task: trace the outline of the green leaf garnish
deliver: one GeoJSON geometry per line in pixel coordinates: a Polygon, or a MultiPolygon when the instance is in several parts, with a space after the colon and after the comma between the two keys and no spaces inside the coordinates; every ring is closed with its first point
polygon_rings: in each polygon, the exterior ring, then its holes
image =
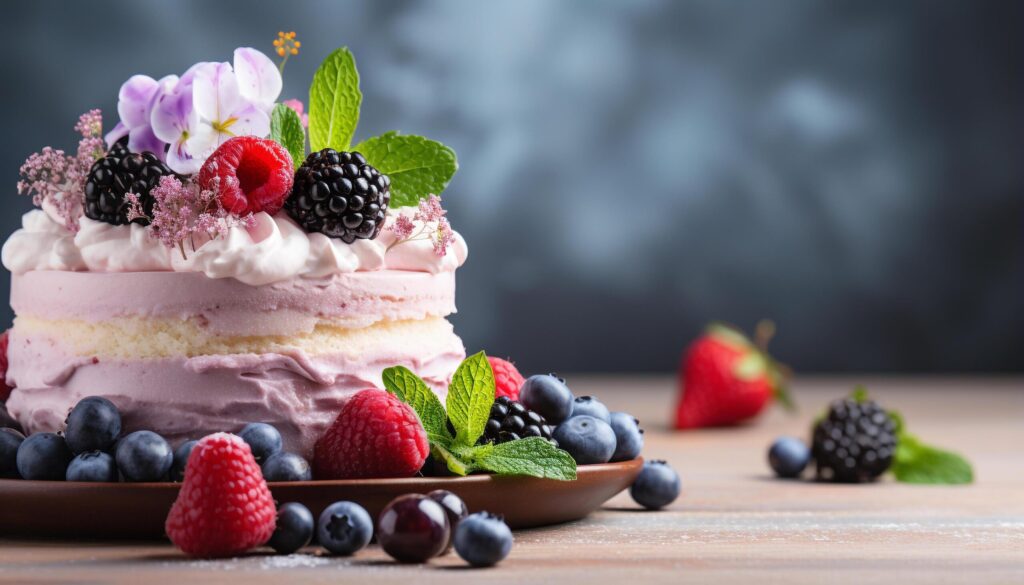
{"type": "Polygon", "coordinates": [[[472,446],[483,433],[495,395],[495,382],[493,372],[484,352],[480,352],[465,359],[458,367],[449,386],[446,404],[448,417],[455,429],[456,433],[454,444],[458,446],[472,446]]]}
{"type": "Polygon", "coordinates": [[[455,152],[449,147],[421,136],[400,134],[396,132],[389,132],[380,136],[368,139],[355,146],[353,150],[360,152],[367,158],[368,162],[391,179],[391,207],[417,206],[420,200],[431,194],[440,194],[446,187],[458,168],[455,152]]]}
{"type": "Polygon", "coordinates": [[[279,103],[273,108],[271,119],[271,138],[281,144],[289,153],[293,161],[293,166],[297,168],[304,161],[306,136],[300,117],[294,110],[287,106],[279,103]]]}
{"type": "Polygon", "coordinates": [[[538,437],[531,437],[494,445],[487,453],[475,454],[474,461],[480,468],[500,474],[515,475],[525,475],[566,481],[576,479],[576,463],[568,453],[555,447],[545,439],[538,437]]]}
{"type": "Polygon", "coordinates": [[[436,394],[415,374],[403,366],[395,366],[383,370],[383,382],[386,390],[412,407],[419,417],[431,443],[436,443],[446,447],[451,444],[452,438],[447,427],[447,418],[444,408],[436,394]]]}
{"type": "MultiPolygon", "coordinates": [[[[891,470],[898,481],[917,484],[968,484],[973,482],[973,469],[969,462],[963,457],[955,453],[925,444],[917,437],[907,432],[905,420],[902,415],[894,411],[887,412],[896,424],[897,446],[891,470]]],[[[858,389],[866,394],[866,390],[860,387],[858,389]]]]}
{"type": "Polygon", "coordinates": [[[329,147],[339,151],[348,150],[358,122],[362,96],[359,86],[359,76],[352,53],[347,48],[343,47],[334,51],[324,60],[315,73],[310,90],[309,132],[311,149],[315,151],[329,147]]]}
{"type": "Polygon", "coordinates": [[[484,353],[480,352],[464,360],[455,373],[448,394],[448,415],[425,382],[405,367],[397,366],[386,369],[383,374],[384,385],[389,392],[412,407],[419,417],[427,433],[431,448],[431,456],[445,463],[452,473],[462,476],[481,470],[501,475],[522,475],[566,481],[576,479],[576,463],[568,453],[555,447],[543,438],[533,437],[500,444],[485,443],[477,446],[476,440],[481,435],[494,399],[495,385],[493,373],[484,353]],[[449,418],[456,430],[456,437],[452,438],[447,423],[449,418]]]}

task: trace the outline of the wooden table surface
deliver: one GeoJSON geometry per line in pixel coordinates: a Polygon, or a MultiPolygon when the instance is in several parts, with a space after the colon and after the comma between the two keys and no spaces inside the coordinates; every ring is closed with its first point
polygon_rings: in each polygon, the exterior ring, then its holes
{"type": "Polygon", "coordinates": [[[497,569],[469,570],[453,555],[422,566],[395,565],[375,546],[348,560],[307,554],[286,557],[262,555],[224,561],[198,561],[185,558],[167,543],[82,543],[0,540],[0,583],[176,583],[225,583],[268,584],[357,582],[571,584],[588,583],[825,583],[1024,583],[1024,380],[1017,378],[880,378],[874,379],[800,378],[795,389],[802,411],[793,417],[774,410],[757,423],[746,427],[674,434],[666,426],[672,402],[670,378],[604,377],[571,377],[576,394],[597,394],[614,409],[633,410],[647,427],[646,457],[667,459],[683,476],[683,494],[668,511],[642,513],[624,492],[586,520],[561,526],[516,532],[513,553],[497,569]],[[961,451],[975,464],[976,484],[957,487],[913,486],[886,481],[875,485],[846,486],[772,480],[764,459],[770,439],[782,434],[806,435],[811,420],[829,400],[841,395],[863,380],[878,400],[904,414],[912,431],[930,442],[961,451]]]}

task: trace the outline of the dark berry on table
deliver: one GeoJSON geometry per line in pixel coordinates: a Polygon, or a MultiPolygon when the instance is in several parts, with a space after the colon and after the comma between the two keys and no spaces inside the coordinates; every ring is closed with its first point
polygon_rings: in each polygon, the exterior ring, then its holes
{"type": "Polygon", "coordinates": [[[610,425],[616,437],[616,447],[611,459],[614,462],[631,460],[638,456],[642,450],[644,443],[644,431],[640,428],[638,419],[625,412],[615,412],[610,414],[610,425]]]}
{"type": "Polygon", "coordinates": [[[299,455],[294,453],[281,451],[272,455],[263,463],[262,468],[264,479],[269,482],[304,481],[312,481],[312,470],[309,462],[299,455]]]}
{"type": "Polygon", "coordinates": [[[121,416],[115,405],[107,399],[99,396],[90,396],[79,401],[71,411],[66,420],[65,439],[73,453],[78,454],[90,451],[107,451],[112,447],[119,436],[122,428],[121,416]]]}
{"type": "Polygon", "coordinates": [[[169,475],[170,480],[176,482],[180,482],[184,480],[185,473],[189,457],[193,449],[199,441],[195,440],[189,440],[182,443],[174,450],[172,466],[169,475]]]}
{"type": "Polygon", "coordinates": [[[503,396],[497,398],[492,405],[483,433],[478,442],[482,444],[487,442],[502,443],[529,437],[540,437],[552,440],[552,429],[542,415],[528,409],[521,403],[503,396]]]}
{"type": "Polygon", "coordinates": [[[377,533],[378,541],[385,552],[400,562],[413,563],[423,563],[444,551],[449,541],[451,528],[444,508],[434,500],[419,494],[407,494],[392,500],[379,515],[377,533]]]}
{"type": "Polygon", "coordinates": [[[310,154],[296,172],[291,195],[285,203],[285,210],[307,233],[319,232],[333,238],[339,238],[346,243],[351,243],[358,239],[375,239],[383,227],[390,198],[390,179],[366,162],[365,158],[358,152],[340,152],[327,148],[310,154]]]}
{"type": "Polygon", "coordinates": [[[468,508],[463,500],[457,495],[447,490],[440,489],[428,492],[427,497],[437,502],[445,511],[448,518],[450,530],[450,535],[448,543],[441,554],[443,555],[449,553],[452,547],[455,529],[461,520],[465,518],[469,513],[468,508]]]}
{"type": "Polygon", "coordinates": [[[47,432],[34,434],[25,439],[19,446],[17,454],[17,466],[20,476],[27,480],[41,480],[64,481],[67,468],[72,458],[72,454],[63,437],[56,434],[47,432]]]}
{"type": "Polygon", "coordinates": [[[562,379],[552,374],[546,375],[535,375],[526,379],[520,391],[520,402],[528,409],[536,412],[545,418],[549,424],[558,424],[567,419],[572,414],[574,398],[572,393],[562,379]]]}
{"type": "Polygon", "coordinates": [[[513,544],[513,538],[511,530],[501,517],[487,512],[479,512],[468,516],[459,523],[455,530],[454,546],[459,556],[474,567],[488,567],[496,564],[508,556],[513,544]]]}
{"type": "MultiPolygon", "coordinates": [[[[115,225],[123,225],[129,223],[127,218],[129,206],[124,194],[131,192],[138,196],[145,215],[151,217],[155,200],[151,194],[152,189],[158,185],[161,177],[175,174],[153,152],[135,153],[128,152],[126,148],[116,144],[107,153],[93,164],[87,176],[84,191],[84,214],[92,219],[115,225]]],[[[135,222],[145,225],[149,223],[147,219],[136,219],[135,222]]]]}
{"type": "Polygon", "coordinates": [[[113,456],[106,452],[100,451],[89,451],[76,456],[71,460],[65,475],[67,481],[98,482],[118,482],[118,470],[113,456]]]}
{"type": "Polygon", "coordinates": [[[554,431],[553,438],[557,441],[560,448],[568,452],[578,464],[590,464],[605,463],[610,460],[616,449],[616,436],[610,425],[599,419],[587,415],[573,416],[561,424],[554,431]]]}
{"type": "Polygon", "coordinates": [[[801,440],[793,437],[780,437],[773,442],[768,453],[768,460],[771,467],[777,476],[784,478],[794,478],[799,477],[809,463],[811,456],[809,447],[801,440]]]}
{"type": "Polygon", "coordinates": [[[891,467],[897,444],[895,420],[880,406],[872,400],[861,401],[851,398],[833,402],[826,417],[816,425],[813,432],[812,455],[816,463],[818,480],[834,482],[857,483],[874,481],[891,467]]]}
{"type": "Polygon", "coordinates": [[[278,509],[275,529],[268,544],[276,553],[286,555],[294,553],[311,542],[315,529],[315,525],[313,515],[305,505],[295,502],[290,502],[282,505],[278,509]]]}
{"type": "Polygon", "coordinates": [[[318,543],[331,553],[336,555],[349,556],[364,548],[370,541],[373,535],[373,522],[367,511],[361,505],[348,501],[341,501],[330,505],[319,516],[316,530],[318,543]]]}
{"type": "Polygon", "coordinates": [[[265,423],[248,423],[238,434],[250,447],[257,463],[261,464],[270,456],[282,450],[283,443],[282,437],[276,428],[269,424],[265,423]]]}
{"type": "Polygon", "coordinates": [[[630,490],[630,494],[637,503],[648,509],[659,509],[673,502],[679,495],[681,488],[681,483],[678,474],[663,460],[653,460],[645,462],[641,471],[630,490]]]}
{"type": "Polygon", "coordinates": [[[16,419],[8,413],[5,402],[0,402],[0,428],[11,428],[21,432],[22,428],[16,419]]]}
{"type": "Polygon", "coordinates": [[[597,399],[591,396],[581,396],[575,398],[573,402],[573,408],[570,416],[585,415],[591,416],[607,423],[610,423],[610,413],[608,408],[601,402],[597,399]]]}
{"type": "Polygon", "coordinates": [[[131,433],[120,440],[117,445],[115,457],[117,465],[121,473],[127,481],[136,482],[151,482],[162,481],[166,479],[173,463],[173,453],[169,444],[163,437],[151,431],[144,430],[131,433]]]}
{"type": "Polygon", "coordinates": [[[10,428],[0,428],[0,478],[7,479],[13,479],[21,477],[18,471],[17,458],[18,450],[24,440],[24,436],[17,430],[10,428]]]}

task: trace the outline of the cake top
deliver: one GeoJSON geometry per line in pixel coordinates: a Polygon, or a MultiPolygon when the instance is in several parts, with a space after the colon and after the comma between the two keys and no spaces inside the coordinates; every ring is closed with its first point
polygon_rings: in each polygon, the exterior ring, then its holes
{"type": "Polygon", "coordinates": [[[334,50],[317,69],[309,92],[309,113],[298,99],[279,101],[285,64],[302,46],[293,33],[280,33],[274,44],[279,64],[254,48],[235,49],[232,62],[200,62],[178,75],[156,78],[134,74],[118,91],[118,122],[104,135],[101,111],[83,113],[74,129],[82,136],[74,154],[48,147],[28,158],[20,170],[19,193],[31,196],[38,209],[29,212],[2,249],[3,266],[15,274],[38,270],[114,272],[149,271],[201,272],[212,278],[235,278],[250,285],[263,285],[296,277],[321,278],[347,272],[389,269],[430,272],[453,271],[466,260],[466,242],[451,228],[439,196],[458,168],[455,153],[443,144],[418,136],[389,132],[352,145],[362,101],[356,62],[347,47],[334,50]]]}

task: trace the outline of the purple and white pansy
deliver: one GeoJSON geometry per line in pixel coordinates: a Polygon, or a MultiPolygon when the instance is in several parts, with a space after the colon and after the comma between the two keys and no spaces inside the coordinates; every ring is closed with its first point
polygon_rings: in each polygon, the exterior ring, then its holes
{"type": "Polygon", "coordinates": [[[130,148],[134,152],[150,151],[165,159],[169,167],[176,172],[186,174],[198,172],[205,160],[221,144],[232,137],[242,135],[267,136],[270,131],[270,114],[282,88],[282,80],[277,67],[263,52],[250,48],[235,49],[233,65],[225,62],[202,62],[194,65],[180,77],[169,76],[157,81],[147,76],[137,75],[128,80],[119,91],[118,111],[122,121],[105,137],[109,145],[127,134],[130,148]]]}

